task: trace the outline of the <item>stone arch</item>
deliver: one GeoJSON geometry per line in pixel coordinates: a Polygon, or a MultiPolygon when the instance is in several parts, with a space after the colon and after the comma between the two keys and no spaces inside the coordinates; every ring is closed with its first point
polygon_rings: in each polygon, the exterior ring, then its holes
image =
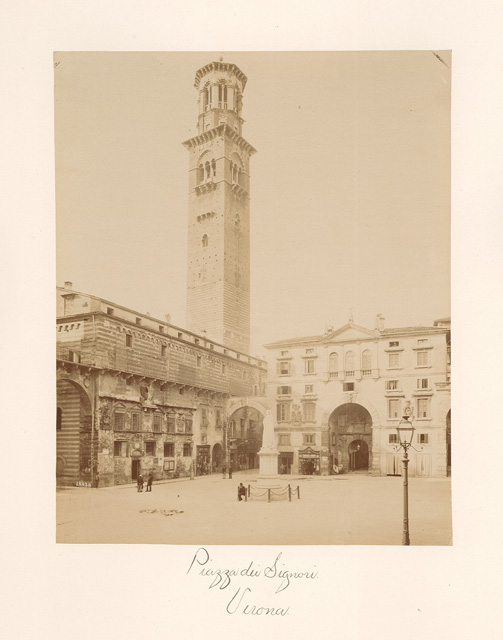
{"type": "Polygon", "coordinates": [[[74,484],[78,481],[92,482],[93,475],[96,470],[96,460],[92,460],[92,446],[94,413],[91,399],[86,389],[76,378],[78,374],[64,375],[58,371],[57,380],[57,405],[58,411],[56,437],[56,472],[58,484],[65,485],[74,484]]]}
{"type": "Polygon", "coordinates": [[[212,454],[212,467],[213,471],[220,472],[225,462],[224,450],[221,444],[217,442],[213,446],[211,456],[212,454]]]}
{"type": "Polygon", "coordinates": [[[328,418],[329,434],[329,447],[331,459],[331,469],[335,465],[347,471],[371,469],[372,441],[372,427],[379,424],[379,417],[374,408],[358,400],[358,402],[350,402],[342,403],[333,410],[328,418]],[[361,455],[358,455],[357,465],[355,467],[354,442],[360,444],[361,455]]]}
{"type": "Polygon", "coordinates": [[[258,453],[262,444],[263,421],[267,408],[259,401],[252,397],[237,398],[230,401],[226,408],[227,439],[228,445],[227,451],[228,455],[228,464],[234,471],[258,468],[259,464],[259,458],[258,453]]]}
{"type": "Polygon", "coordinates": [[[265,404],[252,397],[247,397],[243,398],[235,398],[231,400],[227,403],[226,410],[226,415],[228,419],[237,409],[242,408],[247,406],[255,409],[264,416],[268,408],[265,404]]]}

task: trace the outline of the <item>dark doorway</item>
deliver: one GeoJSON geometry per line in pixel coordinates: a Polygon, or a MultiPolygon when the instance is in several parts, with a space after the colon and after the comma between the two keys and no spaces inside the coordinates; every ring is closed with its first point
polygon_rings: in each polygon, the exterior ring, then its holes
{"type": "Polygon", "coordinates": [[[132,480],[135,481],[137,480],[141,469],[141,461],[138,459],[134,459],[136,460],[132,460],[132,480]]]}
{"type": "Polygon", "coordinates": [[[288,454],[283,454],[279,456],[278,461],[278,472],[281,474],[291,474],[291,469],[293,462],[293,453],[288,454]]]}
{"type": "Polygon", "coordinates": [[[364,440],[355,440],[350,443],[349,448],[349,471],[368,470],[368,447],[364,440]]]}

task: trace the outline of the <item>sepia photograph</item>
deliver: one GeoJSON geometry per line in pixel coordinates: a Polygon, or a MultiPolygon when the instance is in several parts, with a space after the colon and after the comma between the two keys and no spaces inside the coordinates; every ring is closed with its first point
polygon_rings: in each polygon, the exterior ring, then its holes
{"type": "Polygon", "coordinates": [[[54,60],[55,193],[56,203],[56,542],[67,544],[258,545],[379,545],[452,546],[451,482],[451,52],[444,50],[383,51],[171,52],[55,51],[54,60]]]}

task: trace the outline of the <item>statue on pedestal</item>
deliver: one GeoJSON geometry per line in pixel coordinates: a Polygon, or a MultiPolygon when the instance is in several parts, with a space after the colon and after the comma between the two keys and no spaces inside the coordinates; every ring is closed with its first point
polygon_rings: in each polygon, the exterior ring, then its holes
{"type": "Polygon", "coordinates": [[[263,433],[262,446],[261,451],[276,451],[276,445],[274,433],[274,423],[271,412],[270,410],[266,410],[263,422],[263,433]]]}

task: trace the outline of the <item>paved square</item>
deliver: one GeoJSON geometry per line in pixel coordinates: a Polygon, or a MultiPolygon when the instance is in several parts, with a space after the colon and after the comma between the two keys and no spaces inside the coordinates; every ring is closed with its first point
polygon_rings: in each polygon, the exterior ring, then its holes
{"type": "MultiPolygon", "coordinates": [[[[57,543],[123,543],[259,545],[304,545],[308,544],[329,545],[351,544],[362,545],[402,545],[403,480],[399,477],[376,477],[354,474],[327,477],[311,476],[281,476],[284,482],[300,488],[301,499],[268,502],[264,500],[237,501],[237,487],[240,481],[254,488],[257,472],[235,473],[231,480],[216,475],[154,484],[152,492],[138,493],[135,485],[96,489],[73,488],[57,490],[57,543]]],[[[451,495],[451,478],[409,478],[409,512],[411,545],[452,545],[451,495]]]]}

